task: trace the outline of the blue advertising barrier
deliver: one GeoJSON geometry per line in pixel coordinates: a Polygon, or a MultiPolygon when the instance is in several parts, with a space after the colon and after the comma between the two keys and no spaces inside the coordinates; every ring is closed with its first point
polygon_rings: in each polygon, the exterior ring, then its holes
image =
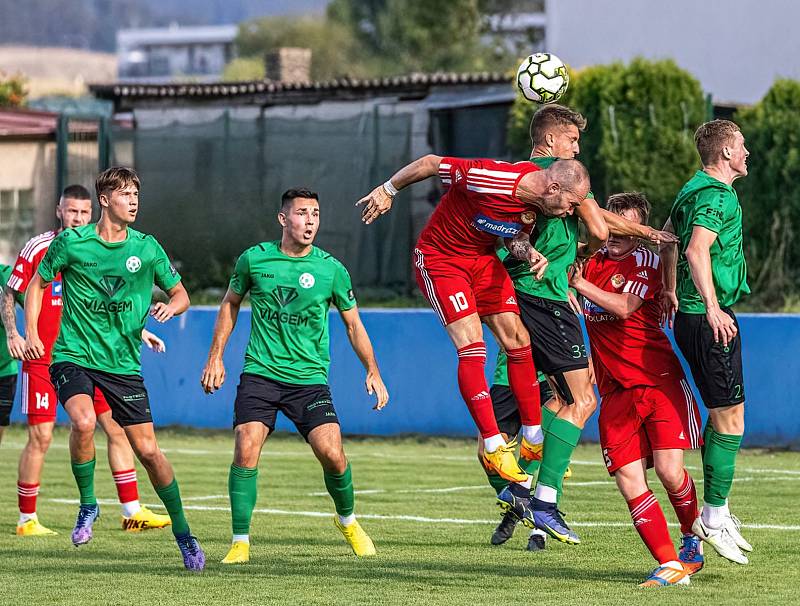
{"type": "MultiPolygon", "coordinates": [[[[346,433],[384,435],[411,433],[447,435],[476,435],[474,425],[459,394],[456,381],[456,355],[435,314],[429,310],[361,310],[362,318],[374,345],[382,373],[391,397],[389,405],[381,412],[372,411],[373,399],[365,393],[363,368],[350,346],[342,324],[334,311],[330,316],[331,352],[330,386],[343,429],[346,433]]],[[[199,381],[211,339],[216,309],[197,307],[161,326],[151,321],[147,327],[167,341],[167,352],[159,355],[146,350],[143,354],[143,373],[150,395],[155,422],[159,425],[180,425],[208,428],[230,428],[234,400],[250,326],[250,309],[243,309],[225,355],[227,379],[221,390],[210,397],[202,392],[199,381]]],[[[800,391],[800,359],[793,354],[800,343],[800,315],[740,314],[739,318],[743,339],[745,381],[747,394],[745,444],[752,446],[800,446],[800,416],[795,409],[794,399],[800,391]]],[[[598,441],[596,413],[584,430],[584,440],[598,441]]],[[[497,347],[488,331],[486,337],[489,352],[488,370],[490,378],[497,347]]],[[[285,419],[279,418],[278,429],[293,429],[285,419]]],[[[17,403],[11,420],[23,420],[17,403]]],[[[67,420],[61,409],[58,420],[67,420]]]]}

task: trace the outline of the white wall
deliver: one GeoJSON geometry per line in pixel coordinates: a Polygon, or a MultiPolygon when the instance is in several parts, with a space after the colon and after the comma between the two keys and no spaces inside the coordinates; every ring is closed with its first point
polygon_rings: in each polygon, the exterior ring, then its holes
{"type": "Polygon", "coordinates": [[[627,61],[637,56],[654,59],[671,58],[698,78],[704,90],[711,93],[716,102],[754,103],[764,95],[776,77],[800,78],[800,1],[793,0],[645,0],[547,0],[547,50],[556,54],[574,68],[620,60],[627,61]]]}

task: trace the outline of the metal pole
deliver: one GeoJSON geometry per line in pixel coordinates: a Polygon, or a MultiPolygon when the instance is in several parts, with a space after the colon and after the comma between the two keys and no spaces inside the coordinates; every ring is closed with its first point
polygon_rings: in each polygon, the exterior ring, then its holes
{"type": "Polygon", "coordinates": [[[60,114],[58,118],[56,132],[56,197],[60,195],[66,185],[68,174],[68,150],[69,128],[69,117],[64,114],[60,114]]]}

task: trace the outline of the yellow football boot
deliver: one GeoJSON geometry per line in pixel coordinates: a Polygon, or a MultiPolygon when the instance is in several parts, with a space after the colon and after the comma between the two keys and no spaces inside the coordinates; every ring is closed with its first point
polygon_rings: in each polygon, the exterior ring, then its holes
{"type": "Polygon", "coordinates": [[[516,441],[512,441],[502,446],[490,454],[485,449],[483,453],[484,462],[489,466],[495,470],[498,475],[511,482],[524,482],[528,477],[524,470],[520,467],[515,453],[516,441]]]}
{"type": "Polygon", "coordinates": [[[376,555],[376,550],[371,539],[356,520],[351,524],[344,526],[340,523],[337,517],[334,517],[334,522],[336,526],[342,533],[348,543],[351,547],[355,555],[362,557],[376,555]]]}
{"type": "Polygon", "coordinates": [[[572,473],[571,467],[568,466],[565,471],[563,477],[563,479],[570,479],[572,476],[573,471],[572,473]]]}
{"type": "Polygon", "coordinates": [[[43,526],[35,516],[21,525],[18,524],[16,528],[16,536],[53,536],[59,534],[43,526]]]}
{"type": "Polygon", "coordinates": [[[153,512],[146,507],[142,506],[138,512],[129,517],[121,516],[121,528],[127,532],[140,532],[145,530],[162,528],[171,525],[171,518],[167,515],[157,514],[153,512]]]}
{"type": "Polygon", "coordinates": [[[520,457],[528,461],[532,461],[534,460],[541,461],[542,457],[543,444],[541,443],[535,444],[528,442],[523,436],[520,443],[520,457]]]}
{"type": "Polygon", "coordinates": [[[242,541],[237,541],[232,543],[231,547],[228,553],[221,563],[226,564],[240,564],[249,562],[250,556],[250,543],[242,541]]]}

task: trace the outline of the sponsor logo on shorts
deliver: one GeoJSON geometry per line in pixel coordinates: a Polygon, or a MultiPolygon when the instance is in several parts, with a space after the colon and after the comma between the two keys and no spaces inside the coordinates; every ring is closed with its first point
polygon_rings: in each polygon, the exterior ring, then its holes
{"type": "Polygon", "coordinates": [[[130,256],[126,261],[126,269],[131,273],[136,273],[140,269],[142,264],[140,258],[136,256],[130,256]]]}
{"type": "Polygon", "coordinates": [[[678,439],[681,440],[685,440],[685,436],[684,431],[681,431],[679,434],[678,439]]]}
{"type": "Polygon", "coordinates": [[[472,224],[476,229],[501,237],[511,237],[517,235],[520,231],[522,226],[518,223],[500,221],[479,213],[473,220],[472,224]]]}
{"type": "Polygon", "coordinates": [[[307,289],[312,288],[315,284],[315,279],[313,275],[307,272],[300,275],[298,281],[299,284],[302,288],[307,289]]]}
{"type": "Polygon", "coordinates": [[[614,288],[618,288],[622,287],[625,283],[625,277],[621,274],[616,274],[611,277],[611,283],[614,288]]]}
{"type": "Polygon", "coordinates": [[[323,406],[331,406],[333,401],[329,398],[323,398],[318,400],[317,400],[307,406],[305,409],[309,411],[323,406]]]}
{"type": "Polygon", "coordinates": [[[505,304],[516,304],[516,300],[515,297],[511,296],[506,300],[505,304]]]}
{"type": "MultiPolygon", "coordinates": [[[[131,394],[122,396],[123,401],[128,402],[133,402],[140,401],[147,398],[147,393],[137,393],[135,394],[131,394]]],[[[149,412],[149,409],[146,411],[149,412]]]]}

